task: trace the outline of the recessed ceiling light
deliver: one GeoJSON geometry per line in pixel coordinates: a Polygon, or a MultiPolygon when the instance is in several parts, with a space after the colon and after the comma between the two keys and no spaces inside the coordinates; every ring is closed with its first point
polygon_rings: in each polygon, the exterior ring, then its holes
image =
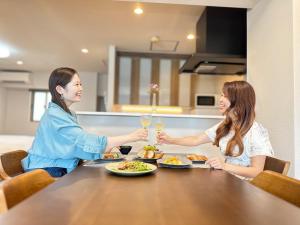
{"type": "Polygon", "coordinates": [[[19,60],[16,62],[18,65],[23,65],[24,64],[23,61],[19,60]]]}
{"type": "Polygon", "coordinates": [[[188,34],[187,39],[192,40],[195,38],[194,34],[188,34]]]}
{"type": "Polygon", "coordinates": [[[10,54],[9,50],[5,47],[0,47],[0,58],[6,58],[10,56],[10,54]]]}
{"type": "Polygon", "coordinates": [[[87,54],[89,52],[88,49],[84,48],[80,50],[82,51],[80,52],[87,54]]]}
{"type": "Polygon", "coordinates": [[[135,8],[134,11],[135,14],[139,15],[143,13],[143,9],[142,8],[138,6],[138,7],[135,8]]]}

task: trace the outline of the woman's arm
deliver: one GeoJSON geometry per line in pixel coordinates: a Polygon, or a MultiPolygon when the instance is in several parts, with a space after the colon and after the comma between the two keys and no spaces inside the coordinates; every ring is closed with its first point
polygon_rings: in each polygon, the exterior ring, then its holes
{"type": "Polygon", "coordinates": [[[225,162],[219,158],[212,158],[207,161],[208,164],[212,167],[216,169],[222,169],[231,173],[245,177],[252,178],[253,178],[263,171],[266,156],[260,155],[256,155],[258,156],[251,157],[251,165],[248,167],[241,166],[230,164],[225,162]]]}
{"type": "Polygon", "coordinates": [[[148,131],[145,129],[139,129],[129,134],[121,136],[110,137],[102,136],[91,134],[85,131],[68,115],[64,113],[63,115],[55,114],[51,115],[52,126],[59,135],[60,140],[59,141],[70,147],[67,151],[64,147],[64,154],[72,155],[72,154],[76,157],[84,159],[95,159],[99,158],[100,154],[106,151],[110,151],[112,147],[118,146],[128,142],[132,142],[145,139],[148,135],[148,131]]]}
{"type": "Polygon", "coordinates": [[[206,133],[201,133],[200,135],[194,136],[189,136],[178,138],[171,137],[165,133],[163,132],[162,132],[157,135],[157,139],[158,143],[162,144],[163,143],[167,144],[171,144],[187,146],[196,146],[202,144],[211,142],[210,138],[208,137],[206,133]]]}
{"type": "Polygon", "coordinates": [[[113,147],[122,145],[123,144],[130,142],[133,142],[146,139],[148,135],[148,130],[146,129],[139,129],[127,135],[117,136],[111,137],[107,137],[107,143],[105,151],[107,152],[111,150],[113,147]]]}

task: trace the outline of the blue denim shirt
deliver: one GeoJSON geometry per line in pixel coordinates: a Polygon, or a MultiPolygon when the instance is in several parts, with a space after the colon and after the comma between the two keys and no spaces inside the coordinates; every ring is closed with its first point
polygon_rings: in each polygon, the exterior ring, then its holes
{"type": "Polygon", "coordinates": [[[92,160],[99,159],[106,148],[107,142],[107,137],[103,136],[99,136],[85,132],[78,124],[75,114],[71,115],[65,111],[55,103],[50,102],[48,108],[42,117],[37,130],[36,135],[31,148],[30,147],[28,156],[22,160],[22,165],[25,170],[29,169],[51,167],[59,167],[66,168],[68,172],[70,172],[75,169],[78,163],[79,159],[92,160]]]}

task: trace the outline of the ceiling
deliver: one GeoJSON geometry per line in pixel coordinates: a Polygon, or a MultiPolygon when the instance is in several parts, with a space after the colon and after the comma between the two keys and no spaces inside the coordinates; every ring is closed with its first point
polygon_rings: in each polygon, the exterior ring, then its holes
{"type": "Polygon", "coordinates": [[[195,32],[195,24],[203,10],[204,6],[194,6],[159,4],[143,3],[144,14],[136,16],[133,12],[136,2],[122,2],[107,0],[27,0],[0,0],[0,45],[8,46],[11,52],[11,57],[0,60],[0,69],[16,69],[34,71],[48,71],[60,66],[71,66],[80,71],[89,71],[106,72],[108,46],[111,44],[116,45],[118,49],[129,51],[148,51],[150,46],[150,40],[152,36],[157,35],[163,40],[180,40],[176,53],[193,53],[195,48],[195,42],[187,40],[186,37],[189,32],[195,32]],[[90,49],[88,54],[81,53],[82,48],[90,49]],[[17,60],[25,61],[23,65],[16,65],[17,60]]]}
{"type": "Polygon", "coordinates": [[[0,45],[7,46],[11,52],[11,57],[0,60],[0,70],[9,69],[13,70],[44,71],[50,71],[57,67],[64,66],[73,67],[79,71],[96,71],[104,74],[107,69],[107,54],[109,45],[116,45],[119,50],[147,52],[150,47],[150,39],[155,35],[159,36],[161,40],[174,40],[179,42],[176,53],[190,54],[195,51],[195,40],[186,40],[187,33],[195,33],[195,25],[205,6],[175,4],[141,3],[145,14],[137,15],[132,12],[136,5],[136,1],[89,0],[11,0],[0,0],[0,45]],[[81,53],[82,48],[90,49],[88,54],[81,53]],[[25,63],[21,65],[15,64],[17,60],[21,60],[25,63]]]}
{"type": "MultiPolygon", "coordinates": [[[[229,7],[244,8],[248,8],[248,9],[252,8],[256,5],[259,0],[138,0],[140,2],[162,3],[169,4],[176,4],[193,5],[210,6],[229,7]]],[[[126,1],[137,2],[137,0],[117,0],[118,1],[126,1]]]]}

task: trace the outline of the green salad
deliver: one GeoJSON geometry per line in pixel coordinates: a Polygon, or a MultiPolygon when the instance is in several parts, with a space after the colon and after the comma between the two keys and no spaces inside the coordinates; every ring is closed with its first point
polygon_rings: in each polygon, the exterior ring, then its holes
{"type": "Polygon", "coordinates": [[[142,148],[146,151],[157,151],[158,150],[155,145],[147,145],[142,148]]]}
{"type": "Polygon", "coordinates": [[[146,163],[138,161],[127,161],[119,163],[116,169],[116,170],[121,171],[119,170],[133,172],[144,171],[148,171],[152,169],[146,164],[146,163]]]}

